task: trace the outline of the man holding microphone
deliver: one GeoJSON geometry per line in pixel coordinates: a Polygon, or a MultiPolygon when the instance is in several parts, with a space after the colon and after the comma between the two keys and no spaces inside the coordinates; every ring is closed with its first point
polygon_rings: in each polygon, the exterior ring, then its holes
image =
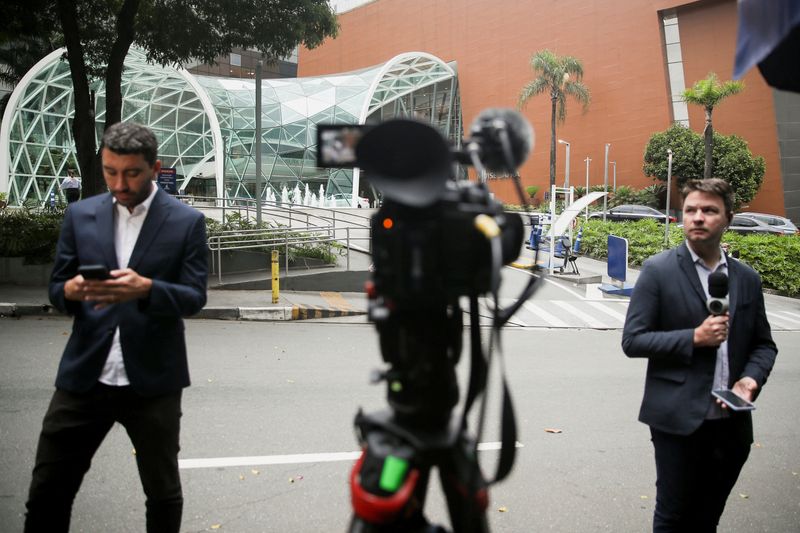
{"type": "Polygon", "coordinates": [[[721,179],[691,180],[682,189],[685,242],[678,247],[658,254],[645,262],[631,298],[622,339],[622,347],[627,357],[643,357],[649,360],[639,420],[649,426],[655,451],[657,496],[653,532],[715,532],[727,499],[748,456],[753,439],[752,418],[749,410],[735,410],[712,395],[712,390],[729,389],[742,399],[751,402],[758,396],[774,364],[777,352],[766,316],[760,276],[749,267],[729,257],[721,250],[720,241],[732,218],[733,193],[728,183],[721,179]]]}

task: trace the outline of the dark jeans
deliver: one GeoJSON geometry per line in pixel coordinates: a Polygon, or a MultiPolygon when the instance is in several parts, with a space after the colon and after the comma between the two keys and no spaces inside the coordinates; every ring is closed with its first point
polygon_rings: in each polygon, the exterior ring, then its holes
{"type": "Polygon", "coordinates": [[[76,188],[68,188],[63,190],[66,199],[68,203],[72,203],[78,201],[80,198],[80,189],[76,188]]]}
{"type": "Polygon", "coordinates": [[[135,448],[137,464],[146,499],[146,520],[148,532],[170,533],[179,531],[183,502],[178,466],[181,391],[155,397],[141,397],[129,387],[111,387],[99,383],[87,394],[76,394],[56,389],[44,419],[39,440],[27,507],[25,532],[67,532],[69,528],[72,504],[93,456],[113,424],[117,421],[124,426],[135,448]]]}
{"type": "Polygon", "coordinates": [[[662,432],[651,428],[652,441],[655,449],[657,476],[657,495],[653,529],[654,533],[679,532],[684,533],[715,532],[729,495],[750,452],[750,443],[743,440],[732,419],[704,421],[696,432],[688,436],[680,436],[662,432]]]}

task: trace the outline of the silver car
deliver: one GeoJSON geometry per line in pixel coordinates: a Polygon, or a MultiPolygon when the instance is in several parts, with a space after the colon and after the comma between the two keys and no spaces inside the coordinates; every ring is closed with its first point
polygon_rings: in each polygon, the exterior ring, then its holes
{"type": "Polygon", "coordinates": [[[768,225],[784,234],[793,235],[800,233],[800,232],[796,226],[790,219],[776,215],[753,212],[742,212],[737,215],[753,218],[768,225]]]}

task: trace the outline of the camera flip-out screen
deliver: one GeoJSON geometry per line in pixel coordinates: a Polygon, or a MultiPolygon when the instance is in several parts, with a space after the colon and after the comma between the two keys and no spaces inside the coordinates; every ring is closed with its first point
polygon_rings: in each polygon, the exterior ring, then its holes
{"type": "Polygon", "coordinates": [[[370,128],[362,125],[349,125],[340,124],[336,125],[317,125],[317,166],[321,168],[349,168],[357,166],[356,161],[356,146],[366,132],[370,128]]]}

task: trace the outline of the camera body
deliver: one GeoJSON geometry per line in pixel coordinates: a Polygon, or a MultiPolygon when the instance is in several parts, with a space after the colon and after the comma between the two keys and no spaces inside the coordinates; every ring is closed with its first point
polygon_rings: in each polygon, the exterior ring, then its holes
{"type": "Polygon", "coordinates": [[[485,186],[467,182],[449,181],[438,202],[426,207],[409,207],[388,199],[372,219],[372,236],[375,288],[377,293],[398,303],[411,302],[414,306],[456,297],[484,294],[490,290],[491,258],[490,243],[474,224],[475,217],[482,214],[493,217],[500,229],[504,264],[511,262],[518,256],[523,237],[522,219],[516,213],[505,213],[500,203],[493,199],[485,186]]]}

